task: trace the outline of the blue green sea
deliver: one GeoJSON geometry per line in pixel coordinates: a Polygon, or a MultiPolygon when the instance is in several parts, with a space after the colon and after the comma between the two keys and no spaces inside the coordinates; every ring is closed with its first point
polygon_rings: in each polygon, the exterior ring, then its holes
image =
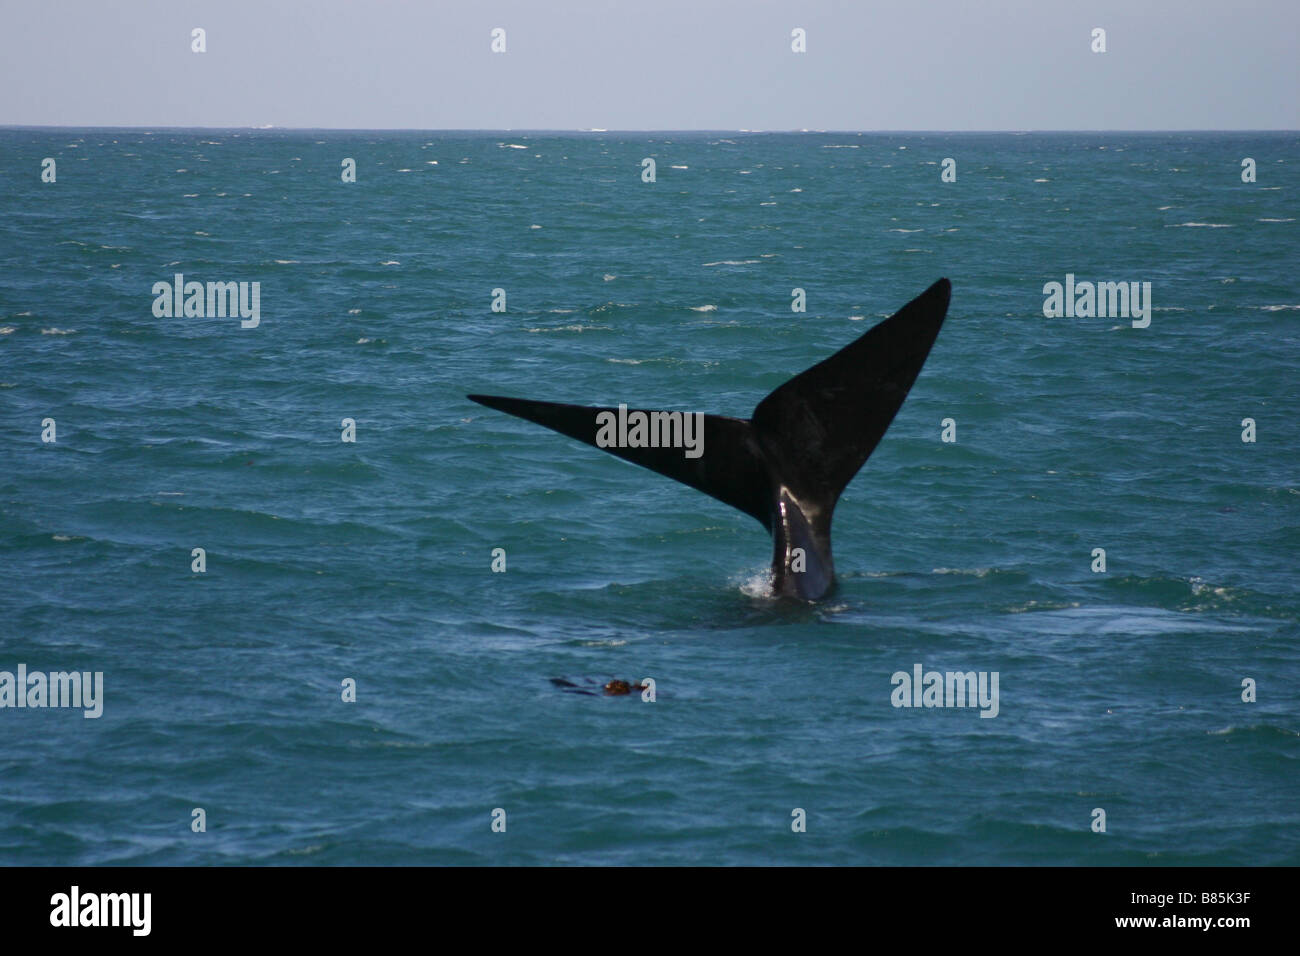
{"type": "Polygon", "coordinates": [[[55,707],[0,707],[0,864],[676,864],[1045,864],[1049,865],[1300,864],[1300,457],[1300,136],[1294,133],[1016,134],[386,132],[3,128],[0,144],[0,672],[102,672],[102,716],[55,707]],[[771,541],[757,522],[711,498],[564,437],[469,402],[468,393],[747,416],[771,389],[848,343],[945,275],[954,289],[947,321],[905,405],[835,511],[836,593],[818,605],[766,597],[771,541]],[[998,673],[1000,709],[894,707],[891,674],[924,670],[998,673]],[[1151,282],[1150,326],[1119,317],[1044,317],[1045,283],[1151,282]],[[260,320],[155,314],[154,284],[185,280],[260,283],[260,320]],[[654,701],[599,692],[613,678],[655,681],[654,701]]]}

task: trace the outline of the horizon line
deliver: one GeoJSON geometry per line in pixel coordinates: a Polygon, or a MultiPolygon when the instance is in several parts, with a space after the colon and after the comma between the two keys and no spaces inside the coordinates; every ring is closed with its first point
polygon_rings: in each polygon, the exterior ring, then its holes
{"type": "Polygon", "coordinates": [[[137,130],[272,131],[316,132],[399,132],[440,133],[718,133],[745,134],[914,134],[927,133],[960,134],[1010,133],[1017,134],[1044,133],[1300,133],[1300,129],[1279,127],[1239,128],[1078,128],[959,129],[886,128],[870,129],[830,128],[742,128],[738,129],[709,127],[656,128],[626,127],[598,128],[528,127],[350,127],[257,125],[218,126],[154,124],[0,124],[0,130],[75,130],[80,129],[137,130]]]}

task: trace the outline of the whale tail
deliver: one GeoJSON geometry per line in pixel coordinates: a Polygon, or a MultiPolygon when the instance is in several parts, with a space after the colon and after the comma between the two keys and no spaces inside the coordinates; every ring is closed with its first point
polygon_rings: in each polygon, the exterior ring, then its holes
{"type": "Polygon", "coordinates": [[[700,490],[757,519],[774,536],[773,585],[777,594],[816,600],[828,594],[835,582],[830,543],[831,518],[837,499],[880,442],[920,372],[946,316],[952,286],[942,278],[899,311],[829,357],[783,383],[760,402],[749,420],[709,414],[693,416],[701,429],[695,436],[697,458],[671,438],[690,434],[690,416],[660,411],[577,405],[482,395],[468,395],[475,402],[534,422],[700,490]],[[624,442],[640,425],[637,443],[624,442]]]}

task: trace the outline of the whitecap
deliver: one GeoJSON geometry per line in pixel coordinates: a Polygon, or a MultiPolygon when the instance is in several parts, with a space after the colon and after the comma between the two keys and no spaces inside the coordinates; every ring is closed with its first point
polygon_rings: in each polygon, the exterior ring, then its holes
{"type": "Polygon", "coordinates": [[[531,333],[541,333],[561,331],[565,331],[580,332],[590,330],[609,330],[609,327],[592,325],[586,326],[579,324],[575,324],[566,326],[546,328],[541,327],[524,329],[531,333]]]}

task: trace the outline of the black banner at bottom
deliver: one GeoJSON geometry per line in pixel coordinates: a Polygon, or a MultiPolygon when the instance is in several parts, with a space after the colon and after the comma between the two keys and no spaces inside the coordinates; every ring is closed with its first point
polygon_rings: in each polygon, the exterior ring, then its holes
{"type": "Polygon", "coordinates": [[[765,941],[766,933],[845,931],[867,940],[882,932],[956,945],[977,939],[1132,937],[1184,942],[1196,936],[1228,946],[1259,930],[1281,932],[1287,920],[1282,911],[1293,890],[1296,870],[1199,868],[1124,869],[1012,868],[792,869],[565,868],[561,869],[327,868],[0,868],[0,921],[6,942],[38,936],[41,942],[150,939],[171,942],[276,941],[342,943],[463,930],[480,939],[524,943],[564,937],[581,945],[650,945],[713,938],[748,945],[765,941]]]}

